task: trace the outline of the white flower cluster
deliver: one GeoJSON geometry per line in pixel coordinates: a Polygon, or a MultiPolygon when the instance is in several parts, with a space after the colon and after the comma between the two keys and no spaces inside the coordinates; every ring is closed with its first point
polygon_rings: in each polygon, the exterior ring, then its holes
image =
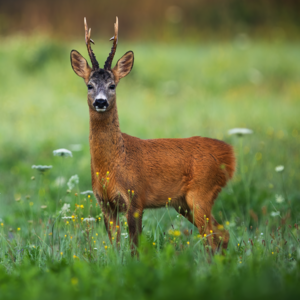
{"type": "Polygon", "coordinates": [[[229,135],[235,135],[233,134],[240,136],[242,136],[248,134],[252,134],[253,132],[252,130],[245,128],[233,128],[235,129],[230,129],[228,132],[229,135]]]}
{"type": "Polygon", "coordinates": [[[66,213],[70,212],[70,204],[64,203],[63,207],[61,209],[60,213],[64,215],[66,215],[66,213]]]}
{"type": "Polygon", "coordinates": [[[94,222],[97,220],[95,218],[91,217],[89,218],[85,218],[84,217],[83,222],[94,222]]]}
{"type": "Polygon", "coordinates": [[[69,189],[70,190],[72,190],[77,184],[78,186],[79,180],[79,179],[78,175],[72,175],[67,184],[69,189]]]}
{"type": "Polygon", "coordinates": [[[92,190],[88,190],[83,192],[82,192],[79,194],[86,195],[93,195],[93,191],[92,190]]]}
{"type": "Polygon", "coordinates": [[[63,149],[58,149],[53,151],[53,155],[56,156],[72,157],[72,152],[69,150],[62,148],[63,149]]]}
{"type": "Polygon", "coordinates": [[[35,169],[41,172],[44,172],[52,168],[52,165],[46,166],[48,165],[32,165],[32,169],[35,169]]]}
{"type": "Polygon", "coordinates": [[[282,165],[280,165],[276,167],[275,170],[277,172],[283,172],[284,170],[284,166],[282,165]]]}

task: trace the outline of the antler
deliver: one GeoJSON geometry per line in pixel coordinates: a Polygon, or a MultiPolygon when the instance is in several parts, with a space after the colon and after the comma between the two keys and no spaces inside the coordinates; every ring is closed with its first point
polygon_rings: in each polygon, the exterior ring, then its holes
{"type": "Polygon", "coordinates": [[[111,49],[111,51],[105,63],[104,68],[104,69],[109,70],[111,69],[111,65],[115,54],[118,41],[118,17],[116,17],[116,23],[114,25],[115,34],[114,35],[110,40],[113,40],[113,45],[111,49]]]}
{"type": "Polygon", "coordinates": [[[94,42],[91,38],[91,29],[88,29],[88,24],[87,26],[86,18],[84,18],[85,34],[85,40],[87,48],[91,61],[92,62],[93,70],[95,70],[99,69],[99,65],[97,61],[94,53],[91,47],[90,41],[91,42],[94,44],[94,42]]]}

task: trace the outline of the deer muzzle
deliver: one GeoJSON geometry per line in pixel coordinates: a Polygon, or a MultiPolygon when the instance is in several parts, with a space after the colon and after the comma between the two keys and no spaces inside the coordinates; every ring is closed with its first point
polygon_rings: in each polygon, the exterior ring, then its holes
{"type": "Polygon", "coordinates": [[[107,100],[105,99],[96,99],[93,104],[93,105],[97,112],[103,112],[107,110],[105,109],[107,109],[109,105],[107,100]]]}

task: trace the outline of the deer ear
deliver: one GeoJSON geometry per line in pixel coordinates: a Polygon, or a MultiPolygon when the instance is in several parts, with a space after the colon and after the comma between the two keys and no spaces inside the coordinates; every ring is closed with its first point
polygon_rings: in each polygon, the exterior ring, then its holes
{"type": "Polygon", "coordinates": [[[70,56],[71,61],[71,65],[73,69],[76,74],[84,79],[86,83],[88,82],[90,74],[92,69],[91,68],[88,64],[86,60],[80,53],[75,50],[72,50],[70,56]]]}
{"type": "Polygon", "coordinates": [[[129,74],[133,66],[134,60],[134,55],[132,51],[128,51],[119,59],[116,65],[112,70],[114,73],[115,77],[119,78],[117,79],[119,80],[129,74]]]}

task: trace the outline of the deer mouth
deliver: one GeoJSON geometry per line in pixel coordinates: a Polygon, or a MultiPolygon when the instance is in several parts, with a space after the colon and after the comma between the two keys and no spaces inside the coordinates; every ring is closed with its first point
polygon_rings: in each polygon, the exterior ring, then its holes
{"type": "Polygon", "coordinates": [[[106,107],[101,108],[95,107],[96,111],[98,112],[102,112],[106,111],[106,107]]]}

